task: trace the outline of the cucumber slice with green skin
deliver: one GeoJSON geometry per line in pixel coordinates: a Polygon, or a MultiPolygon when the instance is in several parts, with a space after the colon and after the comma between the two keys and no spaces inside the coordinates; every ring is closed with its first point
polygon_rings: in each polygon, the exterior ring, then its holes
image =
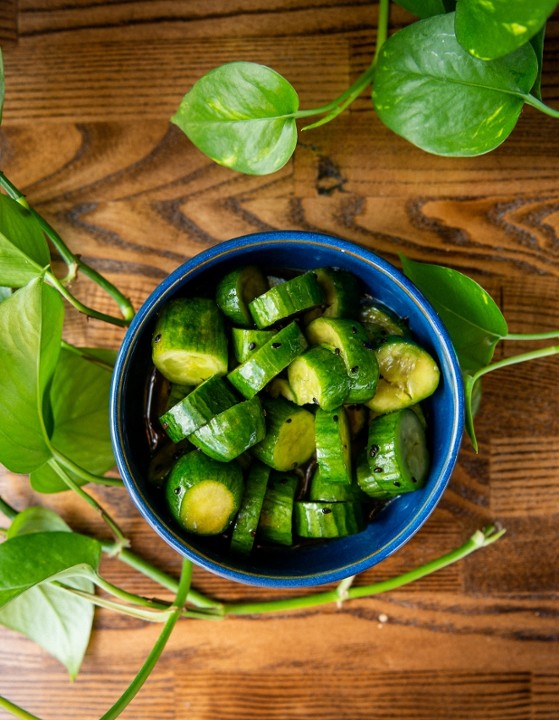
{"type": "Polygon", "coordinates": [[[176,443],[185,438],[207,423],[215,416],[236,404],[238,399],[223,376],[215,375],[192,390],[189,394],[160,417],[161,425],[170,439],[176,443]]]}
{"type": "Polygon", "coordinates": [[[269,330],[263,330],[240,328],[234,327],[231,331],[231,336],[233,353],[237,362],[241,363],[248,359],[253,353],[265,344],[275,333],[275,331],[269,330]]]}
{"type": "Polygon", "coordinates": [[[276,399],[267,399],[263,401],[265,411],[266,431],[266,437],[252,448],[252,454],[262,462],[278,471],[288,471],[306,463],[312,456],[315,450],[315,418],[311,412],[280,397],[276,399]]]}
{"type": "Polygon", "coordinates": [[[344,537],[355,534],[363,530],[365,526],[361,504],[357,502],[319,502],[299,501],[294,504],[294,521],[296,532],[300,537],[317,539],[324,538],[335,538],[344,537]]]}
{"type": "Polygon", "coordinates": [[[311,479],[308,492],[308,500],[313,501],[338,502],[354,500],[359,496],[359,490],[353,482],[348,484],[337,482],[332,482],[323,480],[320,468],[317,468],[311,479]]]}
{"type": "Polygon", "coordinates": [[[316,457],[322,481],[350,485],[352,480],[351,453],[351,442],[348,421],[343,407],[330,412],[318,409],[315,418],[316,457]]]}
{"type": "Polygon", "coordinates": [[[315,270],[316,275],[323,292],[325,308],[323,313],[325,317],[346,318],[357,318],[359,310],[361,288],[359,280],[352,272],[340,268],[324,267],[315,270]]]}
{"type": "Polygon", "coordinates": [[[378,414],[390,412],[416,404],[433,394],[439,384],[440,376],[440,371],[435,361],[429,353],[410,339],[390,337],[376,351],[381,376],[375,394],[371,400],[366,403],[369,408],[378,414]]]}
{"type": "Polygon", "coordinates": [[[296,358],[288,367],[287,372],[289,385],[298,405],[315,404],[325,410],[330,410],[337,407],[345,401],[348,395],[350,387],[350,382],[344,361],[339,356],[322,346],[317,346],[307,350],[296,358]]]}
{"type": "Polygon", "coordinates": [[[197,385],[215,374],[226,374],[228,367],[228,345],[222,313],[213,301],[205,298],[182,298],[169,301],[163,309],[157,321],[152,340],[152,358],[155,366],[163,376],[171,382],[181,385],[197,385]]]}
{"type": "Polygon", "coordinates": [[[410,337],[410,331],[406,322],[387,307],[381,303],[371,299],[361,305],[359,313],[359,320],[363,325],[370,341],[373,345],[378,346],[390,336],[410,337]]]}
{"type": "Polygon", "coordinates": [[[187,531],[202,535],[215,535],[223,533],[230,525],[239,509],[244,487],[242,470],[237,463],[224,464],[213,460],[200,452],[192,451],[180,458],[175,464],[168,478],[165,491],[167,504],[174,519],[187,531]]]}
{"type": "Polygon", "coordinates": [[[252,317],[248,309],[248,304],[256,297],[261,295],[267,291],[269,286],[263,273],[258,267],[251,265],[236,269],[228,273],[218,284],[216,290],[216,302],[224,314],[235,324],[248,327],[253,325],[252,317]]]}
{"type": "Polygon", "coordinates": [[[188,436],[189,441],[211,458],[223,462],[228,462],[238,457],[265,437],[266,431],[264,416],[260,400],[257,396],[249,400],[236,404],[214,417],[210,421],[188,436]]]}
{"type": "Polygon", "coordinates": [[[416,490],[423,486],[428,474],[429,466],[429,458],[424,427],[416,414],[409,407],[401,410],[375,418],[370,425],[366,452],[369,469],[381,487],[401,494],[416,490]]]}
{"type": "Polygon", "coordinates": [[[314,272],[310,271],[286,281],[271,288],[266,292],[250,302],[248,307],[256,326],[260,329],[266,328],[281,320],[285,319],[310,308],[322,304],[324,297],[316,276],[314,272]]]}
{"type": "Polygon", "coordinates": [[[228,374],[228,378],[231,383],[244,397],[249,398],[253,397],[259,392],[277,375],[283,370],[302,352],[307,348],[307,340],[294,320],[278,332],[246,361],[235,368],[228,374]]]}
{"type": "Polygon", "coordinates": [[[299,482],[295,475],[284,473],[272,473],[269,479],[261,512],[257,534],[263,541],[277,544],[290,546],[293,542],[293,509],[299,482]]]}
{"type": "Polygon", "coordinates": [[[322,345],[329,348],[335,353],[339,353],[345,364],[350,384],[350,388],[345,403],[365,403],[374,396],[379,377],[379,369],[376,355],[370,344],[364,328],[358,321],[342,318],[333,318],[321,317],[312,321],[306,328],[306,335],[310,345],[322,345]]]}
{"type": "Polygon", "coordinates": [[[233,552],[247,556],[251,551],[254,544],[264,498],[271,469],[256,460],[251,467],[247,476],[242,501],[233,528],[231,540],[231,548],[233,552]]]}
{"type": "Polygon", "coordinates": [[[356,464],[355,474],[357,485],[366,496],[379,501],[388,500],[395,497],[400,494],[399,489],[393,485],[389,486],[381,485],[378,480],[377,475],[369,465],[366,451],[360,454],[356,464]]]}

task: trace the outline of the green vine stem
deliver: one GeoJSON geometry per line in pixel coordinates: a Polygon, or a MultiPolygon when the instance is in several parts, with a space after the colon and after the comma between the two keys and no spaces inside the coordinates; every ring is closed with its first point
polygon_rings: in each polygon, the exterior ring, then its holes
{"type": "Polygon", "coordinates": [[[509,333],[501,339],[504,341],[512,340],[510,341],[524,341],[547,340],[552,339],[559,338],[559,330],[553,330],[555,331],[550,331],[538,333],[509,333]]]}
{"type": "Polygon", "coordinates": [[[11,702],[7,699],[0,695],[0,706],[9,712],[14,716],[23,720],[41,720],[40,718],[28,712],[19,706],[11,702]]]}
{"type": "Polygon", "coordinates": [[[61,281],[56,278],[59,285],[55,285],[59,291],[66,290],[65,298],[79,311],[93,317],[115,325],[127,326],[134,316],[134,309],[129,299],[114,285],[71,251],[56,230],[36,211],[29,205],[23,193],[0,170],[0,187],[4,189],[8,195],[30,211],[39,223],[44,232],[58,252],[68,268],[68,276],[61,281]],[[117,303],[123,318],[115,317],[101,313],[81,303],[64,287],[76,277],[78,272],[80,272],[94,282],[117,303]]]}
{"type": "Polygon", "coordinates": [[[123,481],[119,478],[112,478],[94,474],[88,471],[54,448],[51,448],[54,458],[67,470],[71,472],[85,482],[90,483],[113,487],[123,487],[123,481]]]}
{"type": "Polygon", "coordinates": [[[527,105],[531,106],[545,114],[553,118],[559,118],[559,110],[553,108],[544,103],[543,101],[530,94],[522,95],[522,97],[527,105]]]}
{"type": "Polygon", "coordinates": [[[549,346],[546,347],[508,357],[490,364],[481,368],[471,375],[473,385],[484,375],[490,372],[512,365],[539,359],[559,353],[559,346],[549,346]]]}
{"type": "Polygon", "coordinates": [[[388,35],[390,0],[380,0],[377,30],[377,39],[374,56],[370,65],[357,79],[352,85],[333,101],[316,109],[302,110],[294,114],[297,119],[311,116],[324,114],[324,117],[302,128],[303,131],[314,129],[331,121],[345,110],[372,82],[377,61],[380,50],[388,35]]]}
{"type": "Polygon", "coordinates": [[[192,565],[190,561],[183,560],[179,585],[172,613],[165,623],[160,635],[142,667],[132,682],[119,699],[100,720],[113,720],[119,716],[137,694],[151,673],[164,649],[174,627],[181,615],[188,593],[192,577],[192,565]]]}

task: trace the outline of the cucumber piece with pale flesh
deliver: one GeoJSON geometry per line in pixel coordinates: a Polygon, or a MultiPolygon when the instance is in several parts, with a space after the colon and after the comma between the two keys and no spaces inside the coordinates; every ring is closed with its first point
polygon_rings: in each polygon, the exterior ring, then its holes
{"type": "Polygon", "coordinates": [[[192,451],[181,457],[175,464],[167,480],[165,491],[167,504],[173,518],[187,531],[202,535],[218,535],[227,530],[239,509],[243,493],[244,483],[242,470],[237,463],[220,463],[197,451],[192,451]]]}
{"type": "Polygon", "coordinates": [[[274,399],[267,399],[263,400],[266,424],[266,436],[252,448],[252,454],[262,462],[279,471],[286,471],[291,470],[307,462],[313,454],[315,449],[315,419],[313,414],[307,410],[294,404],[281,397],[274,399]]]}
{"type": "Polygon", "coordinates": [[[376,354],[380,373],[380,377],[375,394],[366,404],[372,411],[378,414],[390,412],[417,404],[434,393],[439,383],[440,377],[440,371],[438,365],[429,353],[412,340],[402,338],[390,337],[376,349],[376,354]]]}
{"type": "Polygon", "coordinates": [[[164,377],[171,382],[182,385],[197,385],[216,374],[226,374],[228,367],[228,344],[223,315],[212,299],[194,297],[173,299],[166,304],[157,320],[152,339],[152,359],[155,366],[164,377]]]}

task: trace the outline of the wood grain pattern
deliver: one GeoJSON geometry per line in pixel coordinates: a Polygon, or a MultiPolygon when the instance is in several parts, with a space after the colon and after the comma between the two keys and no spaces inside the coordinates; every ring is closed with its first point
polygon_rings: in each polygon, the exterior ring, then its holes
{"type": "MultiPolygon", "coordinates": [[[[365,95],[332,124],[301,135],[294,159],[271,177],[243,177],[212,164],[168,121],[185,91],[203,73],[224,61],[246,59],[274,66],[297,87],[303,108],[320,105],[338,95],[368,64],[374,48],[377,5],[366,0],[280,0],[190,1],[3,0],[0,9],[0,38],[6,69],[6,106],[0,136],[1,168],[76,251],[125,291],[137,307],[166,274],[204,248],[239,234],[281,228],[324,231],[354,240],[398,264],[400,254],[461,269],[483,284],[503,310],[512,332],[550,331],[559,327],[559,135],[557,122],[526,108],[511,138],[493,153],[472,159],[437,158],[415,149],[381,125],[365,95]]],[[[483,379],[483,404],[476,420],[480,453],[465,438],[457,467],[442,500],[423,528],[400,552],[356,579],[358,585],[385,579],[415,567],[459,545],[477,528],[495,521],[508,529],[499,543],[421,581],[391,593],[334,607],[208,622],[181,621],[147,685],[123,715],[127,720],[294,720],[557,720],[559,716],[559,574],[557,535],[559,511],[559,364],[552,356],[529,366],[510,367],[483,379]]],[[[0,692],[45,720],[95,720],[107,710],[142,664],[160,628],[100,609],[82,670],[74,684],[56,661],[18,634],[0,627],[0,692]]],[[[169,573],[177,574],[181,560],[149,529],[125,495],[116,488],[95,488],[90,492],[112,511],[137,552],[169,573]]],[[[38,503],[55,509],[77,530],[109,537],[101,518],[70,495],[36,495],[25,478],[1,471],[0,491],[17,509],[38,503]]],[[[230,602],[276,598],[277,592],[234,584],[195,568],[194,586],[230,602]]],[[[65,336],[76,344],[118,347],[124,331],[70,314],[65,336]]],[[[548,23],[542,92],[549,103],[559,103],[559,16],[548,23]]],[[[103,558],[103,575],[132,592],[169,599],[170,594],[114,559],[103,558]]],[[[81,276],[72,287],[82,299],[104,311],[115,311],[110,299],[81,276]]],[[[497,358],[525,351],[540,343],[511,342],[498,349],[497,358]]],[[[412,17],[393,7],[390,24],[396,30],[412,17]]]]}

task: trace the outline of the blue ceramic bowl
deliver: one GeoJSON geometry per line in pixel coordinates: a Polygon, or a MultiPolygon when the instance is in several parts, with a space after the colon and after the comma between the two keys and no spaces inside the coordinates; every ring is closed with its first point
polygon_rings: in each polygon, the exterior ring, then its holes
{"type": "Polygon", "coordinates": [[[347,241],[320,234],[284,231],[249,235],[219,244],[199,254],[177,269],[154,290],[137,313],[123,341],[115,367],[111,395],[111,425],[114,450],[119,470],[129,494],[150,526],[177,552],[210,571],[226,578],[252,585],[288,588],[311,586],[336,581],[368,569],[391,555],[408,541],[429,517],[443,494],[457,460],[463,429],[464,406],[460,369],[449,337],[438,316],[420,292],[395,268],[371,252],[347,241]],[[150,445],[146,434],[145,411],[151,371],[151,337],[158,312],[170,298],[196,292],[196,288],[210,286],[228,270],[250,262],[268,269],[290,268],[303,270],[323,266],[345,267],[359,277],[371,295],[408,320],[415,338],[437,359],[441,372],[441,382],[436,392],[424,406],[428,417],[431,466],[429,477],[423,489],[399,497],[388,503],[363,532],[346,538],[292,548],[279,548],[245,559],[230,556],[214,538],[200,538],[182,533],[168,514],[157,492],[148,480],[147,470],[150,460],[150,445]]]}

